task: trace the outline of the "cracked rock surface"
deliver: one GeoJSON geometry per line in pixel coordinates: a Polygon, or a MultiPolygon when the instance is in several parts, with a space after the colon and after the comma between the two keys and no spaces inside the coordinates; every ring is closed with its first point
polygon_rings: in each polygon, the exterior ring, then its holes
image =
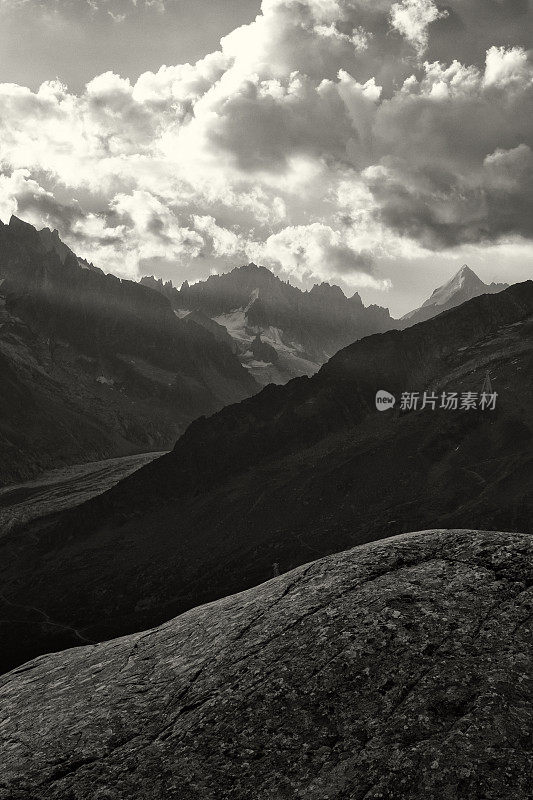
{"type": "Polygon", "coordinates": [[[527,800],[531,785],[533,539],[525,535],[463,530],[437,530],[405,535],[366,545],[305,565],[246,592],[194,609],[153,630],[104,643],[39,657],[0,678],[0,800],[219,800],[234,799],[377,800],[408,799],[527,800]]]}

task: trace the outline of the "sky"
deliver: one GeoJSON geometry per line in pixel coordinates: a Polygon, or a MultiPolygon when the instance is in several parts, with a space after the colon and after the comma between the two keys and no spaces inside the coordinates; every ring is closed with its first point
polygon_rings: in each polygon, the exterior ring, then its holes
{"type": "Polygon", "coordinates": [[[180,285],[254,260],[303,289],[322,281],[339,284],[348,294],[358,291],[365,302],[386,305],[398,316],[417,306],[466,262],[486,281],[516,282],[533,276],[533,0],[262,0],[0,0],[0,219],[6,222],[13,213],[37,226],[56,228],[74,251],[109,272],[135,279],[150,273],[180,285]]]}

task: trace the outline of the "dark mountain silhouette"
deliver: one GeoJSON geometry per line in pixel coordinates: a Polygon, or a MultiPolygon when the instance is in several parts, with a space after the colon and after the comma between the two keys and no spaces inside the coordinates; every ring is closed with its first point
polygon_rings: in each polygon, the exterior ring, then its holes
{"type": "Polygon", "coordinates": [[[212,320],[225,327],[234,340],[242,362],[262,385],[270,383],[284,384],[292,377],[314,374],[322,364],[343,347],[365,336],[390,329],[394,324],[387,309],[376,306],[365,307],[357,293],[348,299],[338,286],[323,283],[315,286],[309,291],[302,291],[277,277],[265,267],[248,264],[225,274],[212,276],[191,286],[186,281],[178,291],[172,284],[153,277],[143,277],[141,282],[166,296],[180,316],[189,311],[202,314],[204,320],[212,320]],[[258,357],[260,344],[264,345],[258,357]]]}
{"type": "Polygon", "coordinates": [[[36,659],[0,679],[1,800],[88,800],[119,798],[149,800],[265,800],[271,797],[344,800],[348,798],[470,798],[527,800],[530,796],[530,754],[528,732],[533,711],[529,645],[533,631],[530,594],[524,588],[532,583],[533,539],[524,535],[466,530],[437,530],[390,538],[307,564],[253,589],[195,609],[156,629],[92,647],[82,647],[36,659]]]}
{"type": "Polygon", "coordinates": [[[121,280],[76,257],[55,232],[37,230],[13,216],[9,225],[0,224],[0,445],[1,449],[0,484],[24,478],[50,467],[141,451],[169,448],[191,420],[201,414],[209,414],[256,391],[257,385],[232,352],[230,347],[201,326],[187,324],[177,318],[164,296],[132,281],[121,280]]]}
{"type": "Polygon", "coordinates": [[[79,637],[97,640],[146,628],[197,604],[255,585],[271,576],[274,562],[285,571],[316,557],[415,528],[468,527],[528,531],[533,509],[533,282],[529,281],[495,295],[484,295],[409,329],[367,337],[338,352],[314,377],[294,379],[285,386],[269,386],[253,397],[191,424],[172,452],[141,469],[104,494],[78,508],[28,524],[0,539],[0,574],[4,590],[0,645],[6,668],[44,651],[79,643],[79,637]],[[488,371],[499,400],[495,411],[430,410],[376,412],[375,391],[385,389],[399,397],[404,392],[481,392],[488,371]]]}
{"type": "Polygon", "coordinates": [[[478,296],[485,294],[495,294],[509,287],[506,283],[497,283],[485,284],[467,265],[463,265],[459,271],[445,284],[434,291],[431,296],[423,303],[421,307],[405,315],[399,322],[399,327],[405,327],[428,319],[478,296]]]}

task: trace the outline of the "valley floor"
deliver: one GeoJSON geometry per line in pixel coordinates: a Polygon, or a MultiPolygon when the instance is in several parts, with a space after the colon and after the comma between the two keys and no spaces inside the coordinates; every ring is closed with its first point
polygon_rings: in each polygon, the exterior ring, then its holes
{"type": "Polygon", "coordinates": [[[47,471],[31,481],[11,485],[0,489],[0,536],[10,530],[16,523],[27,522],[38,517],[74,507],[109,489],[121,480],[163,454],[162,452],[148,452],[86,463],[47,471]]]}

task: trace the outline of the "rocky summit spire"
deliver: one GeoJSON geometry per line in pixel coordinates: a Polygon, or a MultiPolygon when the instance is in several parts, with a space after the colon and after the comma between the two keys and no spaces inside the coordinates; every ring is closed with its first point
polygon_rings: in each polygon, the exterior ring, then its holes
{"type": "Polygon", "coordinates": [[[404,316],[401,321],[407,324],[415,324],[430,318],[444,311],[455,307],[482,294],[493,294],[508,288],[506,284],[491,283],[490,285],[484,283],[479,277],[468,265],[464,264],[453,276],[450,280],[433,291],[432,295],[417,309],[404,316]]]}

